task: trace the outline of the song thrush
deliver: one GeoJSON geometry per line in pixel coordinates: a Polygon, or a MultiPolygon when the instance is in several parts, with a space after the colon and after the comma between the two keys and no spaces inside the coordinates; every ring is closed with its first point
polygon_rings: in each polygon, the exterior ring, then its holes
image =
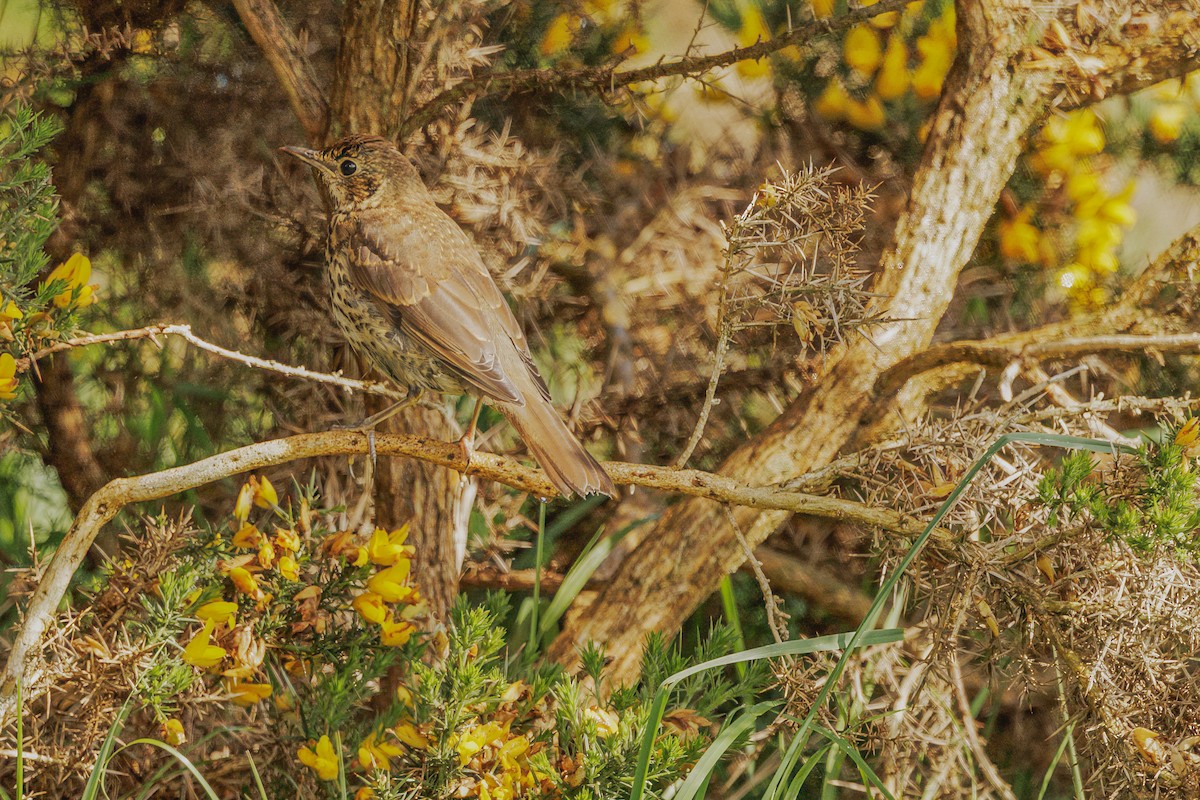
{"type": "MultiPolygon", "coordinates": [[[[565,495],[615,494],[611,479],[571,433],[551,403],[548,389],[534,364],[524,334],[470,238],[453,219],[439,209],[410,160],[390,143],[378,137],[351,136],[323,150],[287,146],[281,149],[312,166],[331,203],[326,276],[335,320],[353,347],[367,357],[386,377],[416,397],[423,391],[475,395],[490,402],[514,426],[558,490],[565,495]]],[[[473,434],[474,421],[465,439],[473,434]]]]}

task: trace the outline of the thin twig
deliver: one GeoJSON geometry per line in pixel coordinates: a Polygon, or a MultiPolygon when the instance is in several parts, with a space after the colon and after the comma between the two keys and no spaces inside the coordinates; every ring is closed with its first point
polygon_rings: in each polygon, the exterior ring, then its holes
{"type": "Polygon", "coordinates": [[[355,391],[398,399],[405,398],[407,394],[381,382],[358,380],[337,375],[319,372],[245,354],[218,346],[195,335],[189,325],[175,324],[159,324],[137,329],[133,329],[104,334],[89,334],[54,344],[16,361],[16,369],[18,373],[26,371],[33,367],[38,360],[52,354],[84,346],[124,341],[151,339],[161,335],[178,336],[199,349],[253,367],[301,379],[338,386],[355,391]]]}
{"type": "Polygon", "coordinates": [[[785,622],[781,619],[783,612],[778,608],[778,604],[770,583],[734,515],[728,505],[724,505],[723,510],[727,519],[743,549],[747,564],[749,565],[758,583],[764,599],[768,625],[776,642],[781,643],[789,637],[785,622]]]}
{"type": "Polygon", "coordinates": [[[883,374],[876,383],[875,394],[881,397],[891,396],[908,380],[914,376],[950,364],[964,362],[1002,368],[1015,361],[1024,360],[1034,361],[1105,352],[1143,353],[1148,352],[1200,352],[1200,333],[1162,334],[1124,334],[1070,337],[1049,341],[1044,340],[1047,330],[1038,329],[1010,337],[1010,341],[993,341],[985,340],[953,342],[932,347],[898,363],[883,374]]]}
{"type": "Polygon", "coordinates": [[[695,426],[683,450],[675,462],[676,468],[684,468],[702,438],[712,409],[717,403],[716,392],[720,378],[724,370],[725,360],[730,344],[730,337],[722,332],[719,337],[714,357],[714,361],[707,386],[703,403],[695,426]]]}

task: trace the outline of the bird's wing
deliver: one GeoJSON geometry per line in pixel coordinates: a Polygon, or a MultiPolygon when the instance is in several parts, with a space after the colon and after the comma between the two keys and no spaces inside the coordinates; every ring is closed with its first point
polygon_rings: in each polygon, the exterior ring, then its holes
{"type": "MultiPolygon", "coordinates": [[[[519,325],[469,239],[449,217],[433,218],[418,213],[398,219],[363,218],[350,240],[357,249],[350,270],[351,281],[380,301],[399,328],[427,347],[461,379],[490,399],[523,405],[524,399],[512,374],[513,360],[502,357],[499,347],[515,348],[529,368],[532,364],[519,325]]],[[[530,369],[540,392],[545,388],[535,369],[530,369]]]]}

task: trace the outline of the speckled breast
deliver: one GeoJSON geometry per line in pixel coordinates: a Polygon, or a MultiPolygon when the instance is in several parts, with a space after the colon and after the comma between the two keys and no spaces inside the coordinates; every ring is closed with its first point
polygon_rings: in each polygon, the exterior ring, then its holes
{"type": "Polygon", "coordinates": [[[353,284],[349,276],[344,251],[331,248],[327,255],[326,281],[334,319],[353,348],[364,356],[387,378],[410,392],[418,390],[452,394],[464,394],[463,386],[431,352],[402,332],[374,299],[353,284]]]}

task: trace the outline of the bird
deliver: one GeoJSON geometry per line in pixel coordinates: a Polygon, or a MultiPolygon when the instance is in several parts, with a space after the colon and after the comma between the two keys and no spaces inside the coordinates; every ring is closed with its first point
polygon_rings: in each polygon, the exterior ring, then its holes
{"type": "Polygon", "coordinates": [[[390,140],[356,133],[320,150],[288,145],[279,149],[311,166],[329,204],[325,276],[333,317],[349,343],[389,380],[407,392],[406,400],[365,421],[369,428],[426,392],[477,395],[476,412],[460,444],[469,465],[475,428],[484,400],[498,410],[515,428],[560,495],[616,495],[612,479],[570,431],[552,403],[548,388],[533,360],[525,334],[469,235],[435,201],[412,162],[390,140]]]}

